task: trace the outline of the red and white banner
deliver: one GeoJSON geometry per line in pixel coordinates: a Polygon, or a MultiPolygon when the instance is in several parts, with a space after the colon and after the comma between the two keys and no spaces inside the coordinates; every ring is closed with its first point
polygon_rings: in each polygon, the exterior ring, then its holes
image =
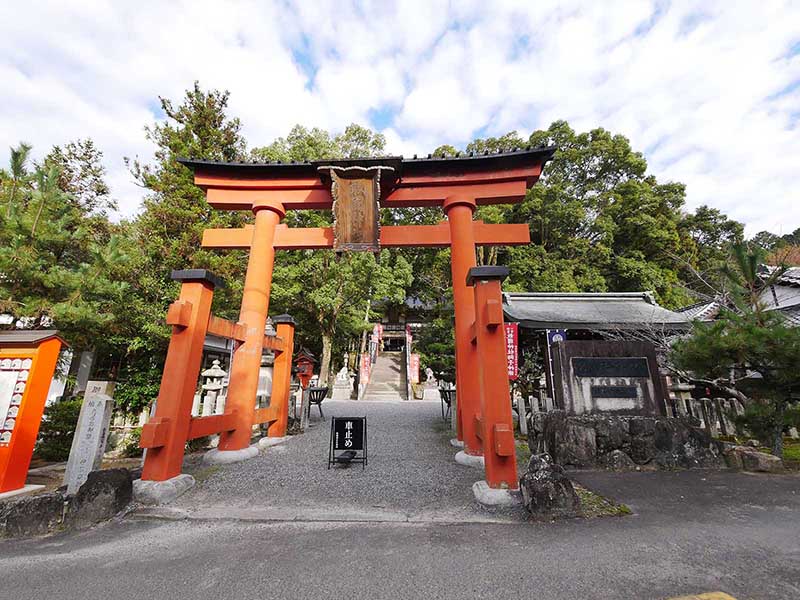
{"type": "Polygon", "coordinates": [[[364,353],[361,357],[359,380],[359,385],[365,385],[368,383],[370,374],[370,357],[369,353],[364,353]]]}
{"type": "Polygon", "coordinates": [[[511,323],[505,322],[505,328],[506,348],[508,368],[508,376],[511,381],[518,379],[518,323],[511,323]]]}
{"type": "Polygon", "coordinates": [[[419,380],[420,355],[416,353],[412,353],[410,356],[410,373],[411,383],[418,384],[419,380]]]}

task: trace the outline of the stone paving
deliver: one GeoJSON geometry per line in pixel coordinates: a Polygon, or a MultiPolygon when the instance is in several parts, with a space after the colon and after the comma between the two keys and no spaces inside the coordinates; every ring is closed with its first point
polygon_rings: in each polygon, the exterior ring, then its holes
{"type": "Polygon", "coordinates": [[[460,465],[453,460],[457,449],[449,444],[451,433],[442,419],[439,402],[405,401],[324,401],[325,422],[313,413],[310,427],[304,434],[292,437],[283,444],[263,450],[259,456],[242,463],[196,470],[197,486],[169,506],[178,513],[195,517],[276,520],[465,521],[517,520],[524,517],[524,509],[500,510],[483,508],[475,502],[471,489],[474,482],[483,479],[482,470],[460,465]],[[327,468],[331,415],[336,416],[367,416],[369,463],[363,471],[361,465],[327,468]]]}

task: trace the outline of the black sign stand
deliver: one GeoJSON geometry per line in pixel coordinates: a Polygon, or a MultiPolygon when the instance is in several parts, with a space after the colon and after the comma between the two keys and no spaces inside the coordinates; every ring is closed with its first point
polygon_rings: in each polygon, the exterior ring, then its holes
{"type": "Polygon", "coordinates": [[[332,417],[331,422],[331,432],[329,450],[328,469],[335,464],[362,463],[362,471],[367,464],[367,417],[332,417]]]}

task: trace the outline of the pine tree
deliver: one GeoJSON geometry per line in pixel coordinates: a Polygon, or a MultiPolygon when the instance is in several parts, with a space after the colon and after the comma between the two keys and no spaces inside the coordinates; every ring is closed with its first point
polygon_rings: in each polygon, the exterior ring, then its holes
{"type": "Polygon", "coordinates": [[[114,332],[117,325],[116,315],[128,287],[111,276],[111,271],[127,260],[116,237],[108,224],[99,232],[85,213],[80,210],[74,196],[59,187],[64,173],[56,164],[45,162],[29,171],[26,162],[30,147],[22,144],[12,152],[9,180],[3,184],[0,201],[6,205],[0,216],[0,312],[10,316],[7,328],[21,327],[35,329],[58,328],[75,350],[91,348],[97,341],[114,332]]]}
{"type": "Polygon", "coordinates": [[[800,328],[792,327],[779,312],[766,310],[760,299],[763,291],[769,288],[781,271],[765,274],[759,270],[766,252],[760,247],[736,244],[733,249],[733,265],[724,267],[722,272],[728,281],[731,292],[731,308],[723,310],[716,322],[695,322],[691,335],[674,343],[672,359],[677,367],[717,385],[733,388],[740,399],[745,401],[752,419],[757,420],[769,432],[773,455],[783,456],[783,431],[800,415],[790,409],[791,402],[800,392],[800,328]]]}

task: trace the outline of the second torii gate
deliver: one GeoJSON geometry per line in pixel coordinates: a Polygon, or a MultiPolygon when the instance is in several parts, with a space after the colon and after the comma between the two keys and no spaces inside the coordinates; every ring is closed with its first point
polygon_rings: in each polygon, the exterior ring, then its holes
{"type": "MultiPolygon", "coordinates": [[[[238,229],[208,229],[201,244],[208,248],[250,248],[239,322],[228,327],[237,334],[224,417],[220,421],[220,452],[239,452],[249,447],[253,424],[258,422],[256,396],[261,355],[265,342],[264,329],[267,318],[275,250],[332,249],[337,252],[376,251],[384,247],[450,247],[455,319],[457,406],[457,435],[467,455],[484,457],[488,487],[515,490],[518,486],[509,387],[507,375],[500,282],[508,272],[504,267],[476,267],[476,245],[527,245],[531,240],[527,224],[488,224],[472,219],[476,205],[519,203],[539,177],[554,148],[529,149],[505,153],[419,159],[392,157],[295,163],[228,163],[188,160],[181,162],[194,171],[196,185],[204,189],[210,206],[222,210],[251,210],[255,216],[254,224],[238,229]],[[380,226],[378,208],[428,207],[441,206],[448,220],[436,225],[380,226]],[[334,210],[334,227],[290,228],[280,223],[288,210],[334,210]]],[[[153,426],[143,432],[143,447],[164,448],[174,431],[175,408],[162,385],[153,426]],[[174,416],[159,420],[160,413],[174,416]]],[[[180,463],[174,455],[185,440],[172,440],[170,452],[148,452],[142,479],[163,480],[180,474],[180,463]]],[[[268,414],[283,427],[270,427],[269,435],[285,435],[285,419],[282,405],[268,414]]],[[[274,396],[286,402],[289,381],[285,380],[286,391],[273,389],[274,396]]],[[[191,426],[200,431],[209,431],[198,423],[191,426]]]]}

